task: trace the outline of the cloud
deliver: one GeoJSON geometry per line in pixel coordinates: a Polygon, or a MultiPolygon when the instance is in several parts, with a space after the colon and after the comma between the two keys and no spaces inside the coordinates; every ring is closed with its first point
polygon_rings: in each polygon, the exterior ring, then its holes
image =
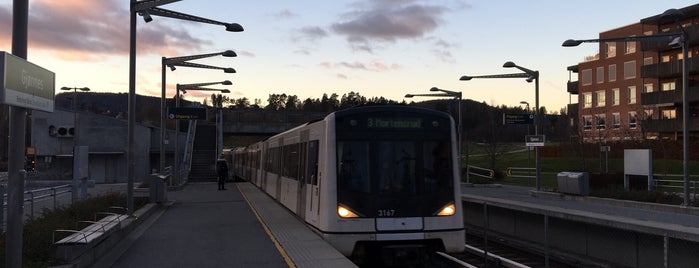
{"type": "Polygon", "coordinates": [[[376,72],[384,72],[398,70],[401,68],[398,64],[387,64],[382,62],[378,60],[374,60],[367,64],[360,62],[348,62],[344,61],[335,63],[327,62],[321,62],[319,65],[325,69],[342,68],[353,70],[369,71],[376,72]]]}
{"type": "Polygon", "coordinates": [[[273,15],[276,19],[286,19],[291,18],[299,16],[289,10],[285,9],[278,12],[273,15]]]}
{"type": "MultiPolygon", "coordinates": [[[[129,12],[121,0],[102,0],[98,1],[68,0],[57,1],[47,0],[35,0],[30,4],[28,39],[30,48],[53,51],[61,58],[71,60],[92,60],[116,54],[125,55],[129,53],[129,12]]],[[[147,27],[138,27],[138,53],[177,54],[184,52],[198,51],[202,46],[211,45],[210,41],[199,39],[194,37],[181,27],[172,27],[161,21],[161,23],[149,23],[147,27]]],[[[12,17],[11,6],[0,6],[0,23],[4,26],[0,27],[0,42],[10,42],[12,17]]]]}
{"type": "Polygon", "coordinates": [[[304,39],[302,40],[312,41],[316,41],[320,39],[324,38],[328,36],[328,32],[324,29],[320,27],[316,26],[308,26],[297,30],[297,34],[294,38],[295,40],[304,39]]]}
{"type": "Polygon", "coordinates": [[[369,44],[375,42],[395,42],[399,40],[421,38],[433,31],[438,27],[441,21],[441,16],[447,11],[446,7],[427,4],[422,4],[417,1],[407,0],[380,0],[369,2],[358,2],[353,6],[354,10],[347,12],[344,16],[346,20],[331,25],[332,30],[336,33],[344,36],[353,49],[371,52],[373,47],[369,44]]]}

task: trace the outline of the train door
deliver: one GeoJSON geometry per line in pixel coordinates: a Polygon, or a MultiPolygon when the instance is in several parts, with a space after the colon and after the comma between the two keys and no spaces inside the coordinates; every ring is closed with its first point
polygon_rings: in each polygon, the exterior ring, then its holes
{"type": "Polygon", "coordinates": [[[259,186],[262,190],[266,192],[267,174],[268,170],[270,166],[268,161],[271,161],[271,156],[268,150],[268,143],[264,142],[261,147],[261,155],[262,155],[261,159],[262,159],[260,167],[260,172],[261,180],[259,184],[259,186]]]}
{"type": "Polygon", "coordinates": [[[283,162],[283,158],[282,157],[284,153],[284,137],[280,137],[278,143],[278,147],[276,151],[277,153],[275,157],[275,160],[277,164],[275,171],[274,180],[275,178],[276,187],[274,197],[281,202],[282,200],[281,189],[282,191],[282,175],[283,165],[288,164],[283,162]]]}
{"type": "Polygon", "coordinates": [[[307,192],[307,186],[308,180],[307,181],[308,174],[307,167],[308,157],[307,159],[309,130],[302,131],[300,136],[299,151],[300,156],[299,161],[300,163],[298,172],[297,203],[296,211],[298,215],[301,219],[305,219],[306,208],[307,192]]]}
{"type": "Polygon", "coordinates": [[[319,208],[318,206],[319,202],[319,180],[318,176],[319,158],[318,156],[319,152],[319,140],[308,141],[307,150],[306,175],[307,181],[306,187],[309,188],[306,192],[307,196],[304,201],[307,207],[306,212],[306,221],[317,224],[319,213],[318,214],[319,208]],[[310,202],[306,202],[306,200],[310,200],[310,202]]]}

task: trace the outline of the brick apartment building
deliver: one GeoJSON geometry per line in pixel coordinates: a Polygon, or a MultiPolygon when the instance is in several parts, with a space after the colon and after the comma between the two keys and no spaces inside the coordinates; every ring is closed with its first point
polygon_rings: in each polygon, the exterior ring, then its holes
{"type": "MultiPolygon", "coordinates": [[[[578,94],[578,104],[568,109],[575,109],[577,127],[582,139],[589,142],[606,141],[650,139],[682,139],[682,47],[671,45],[672,37],[623,42],[599,42],[599,54],[587,58],[577,65],[568,67],[569,71],[577,73],[578,81],[568,82],[568,93],[578,94]]],[[[689,130],[693,138],[699,136],[699,85],[696,81],[699,75],[699,4],[679,9],[685,14],[681,22],[689,37],[688,55],[689,65],[689,130]]],[[[652,35],[660,33],[672,33],[680,31],[675,21],[662,20],[660,15],[644,18],[640,22],[599,33],[599,39],[652,35]]]]}

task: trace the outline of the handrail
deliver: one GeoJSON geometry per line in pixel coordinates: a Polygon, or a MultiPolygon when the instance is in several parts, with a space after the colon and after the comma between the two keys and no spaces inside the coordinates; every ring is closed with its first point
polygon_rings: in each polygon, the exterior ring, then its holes
{"type": "MultiPolygon", "coordinates": [[[[34,219],[34,204],[36,201],[45,199],[53,196],[53,208],[57,207],[57,196],[67,193],[71,193],[72,191],[71,185],[67,184],[66,185],[30,190],[26,191],[22,194],[30,196],[27,198],[23,198],[23,202],[30,204],[29,208],[30,212],[30,219],[34,219]],[[41,194],[37,195],[37,193],[45,193],[46,194],[41,194]]],[[[3,211],[6,210],[7,202],[7,194],[3,194],[2,207],[3,211]]]]}

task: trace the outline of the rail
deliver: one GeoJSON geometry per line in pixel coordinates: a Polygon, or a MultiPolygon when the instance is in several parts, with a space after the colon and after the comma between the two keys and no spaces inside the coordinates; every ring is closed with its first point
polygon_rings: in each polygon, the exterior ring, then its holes
{"type": "Polygon", "coordinates": [[[471,183],[470,178],[471,175],[478,177],[489,179],[493,179],[494,175],[494,170],[480,167],[471,165],[468,165],[467,168],[466,177],[467,179],[466,183],[471,183]]]}
{"type": "MultiPolygon", "coordinates": [[[[684,189],[685,187],[683,179],[673,180],[675,179],[653,179],[654,189],[684,189]]],[[[699,181],[689,181],[689,186],[688,186],[692,193],[692,199],[696,199],[697,194],[697,190],[699,187],[699,181]]],[[[654,177],[683,177],[683,175],[677,174],[653,174],[654,177]]]]}
{"type": "MultiPolygon", "coordinates": [[[[72,192],[71,185],[68,184],[59,186],[26,191],[24,192],[25,196],[24,202],[30,204],[30,218],[34,220],[34,213],[35,203],[37,200],[41,200],[52,197],[53,199],[53,208],[57,208],[57,199],[59,195],[72,192]],[[30,197],[26,198],[27,194],[30,197]]],[[[6,203],[3,204],[6,206],[6,203]]]]}
{"type": "MultiPolygon", "coordinates": [[[[35,209],[39,201],[50,198],[53,198],[53,202],[52,207],[55,209],[58,205],[60,196],[67,193],[72,193],[72,189],[71,185],[68,184],[59,186],[24,191],[23,203],[29,204],[29,214],[25,215],[34,220],[35,209]]],[[[4,231],[6,217],[7,205],[6,185],[2,184],[0,187],[0,193],[2,193],[2,204],[0,212],[0,229],[4,231]]],[[[72,202],[72,198],[68,198],[68,202],[72,202]]],[[[40,207],[49,207],[49,205],[44,205],[40,207]]]]}
{"type": "Polygon", "coordinates": [[[537,170],[534,168],[512,167],[508,167],[506,170],[506,174],[508,177],[517,178],[530,178],[535,179],[537,175],[530,175],[532,171],[534,172],[537,170]],[[526,170],[527,174],[527,175],[520,173],[524,173],[526,170]]]}

